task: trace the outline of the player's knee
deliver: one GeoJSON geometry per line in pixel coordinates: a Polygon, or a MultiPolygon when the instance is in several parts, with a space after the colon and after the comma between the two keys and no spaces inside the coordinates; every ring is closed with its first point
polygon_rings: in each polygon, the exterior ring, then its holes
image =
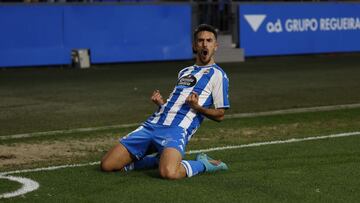
{"type": "Polygon", "coordinates": [[[115,170],[116,169],[115,166],[111,160],[104,158],[101,161],[100,165],[100,169],[105,172],[110,172],[115,170]]]}
{"type": "Polygon", "coordinates": [[[159,171],[162,178],[172,180],[179,179],[179,174],[178,176],[177,170],[174,169],[176,168],[165,166],[164,167],[160,167],[159,171]]]}
{"type": "Polygon", "coordinates": [[[100,169],[105,172],[109,172],[112,171],[112,168],[110,163],[105,159],[106,160],[102,160],[100,164],[100,169]]]}
{"type": "Polygon", "coordinates": [[[123,146],[119,144],[114,147],[106,154],[104,156],[101,161],[100,165],[100,169],[105,172],[115,171],[122,170],[125,165],[131,162],[132,159],[131,158],[129,153],[123,146]]]}

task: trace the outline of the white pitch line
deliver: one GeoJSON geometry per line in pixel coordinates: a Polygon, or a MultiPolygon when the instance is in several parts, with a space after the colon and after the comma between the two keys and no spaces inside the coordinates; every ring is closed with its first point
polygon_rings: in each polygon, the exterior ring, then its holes
{"type": "Polygon", "coordinates": [[[0,140],[16,139],[23,138],[36,137],[50,135],[78,133],[83,132],[89,132],[101,130],[108,130],[121,128],[134,127],[140,125],[140,123],[133,123],[131,124],[124,124],[108,126],[95,127],[83,128],[74,129],[66,130],[59,130],[43,132],[28,133],[11,135],[4,136],[0,136],[0,140]]]}
{"type": "Polygon", "coordinates": [[[27,173],[31,172],[48,171],[56,170],[60,169],[69,168],[79,167],[92,165],[96,165],[100,163],[98,160],[97,162],[93,162],[81,164],[72,164],[56,166],[53,166],[41,168],[30,169],[18,170],[7,172],[0,173],[0,177],[2,175],[4,176],[12,174],[27,173]]]}
{"type": "Polygon", "coordinates": [[[360,107],[360,103],[355,103],[353,104],[334,105],[326,106],[309,107],[305,108],[298,108],[286,109],[270,111],[263,112],[245,113],[241,113],[229,115],[225,115],[226,118],[242,118],[251,117],[262,116],[277,115],[284,114],[301,113],[314,112],[325,111],[338,110],[345,109],[358,108],[360,107]]]}
{"type": "Polygon", "coordinates": [[[31,192],[38,189],[39,187],[39,186],[38,182],[32,180],[27,178],[11,176],[4,176],[0,175],[0,179],[6,179],[12,181],[18,182],[22,184],[22,187],[19,189],[13,192],[6,193],[2,194],[0,194],[0,199],[5,198],[9,198],[26,194],[27,193],[31,192]]]}
{"type": "MultiPolygon", "coordinates": [[[[278,115],[283,114],[299,113],[312,112],[326,111],[335,110],[345,109],[356,108],[360,107],[360,102],[355,104],[334,105],[330,106],[321,106],[317,107],[299,108],[287,109],[271,111],[260,112],[248,113],[242,113],[227,115],[224,117],[228,119],[235,118],[244,118],[260,116],[278,115]]],[[[140,125],[142,123],[133,123],[129,124],[124,124],[107,126],[95,127],[82,128],[66,130],[59,130],[43,132],[26,133],[2,136],[0,136],[0,140],[4,140],[24,138],[35,137],[50,135],[68,134],[73,133],[85,132],[89,132],[101,130],[106,130],[122,128],[133,127],[140,125]]]]}
{"type": "Polygon", "coordinates": [[[347,133],[334,134],[330,135],[313,137],[299,138],[294,138],[286,140],[271,141],[265,142],[252,143],[248,144],[231,146],[219,147],[206,149],[198,150],[192,150],[186,153],[189,154],[194,154],[204,152],[218,151],[232,149],[244,148],[261,146],[265,145],[282,144],[299,142],[313,140],[317,140],[333,138],[344,137],[358,135],[360,135],[360,132],[349,132],[347,133]]]}
{"type": "MultiPolygon", "coordinates": [[[[316,140],[343,137],[351,136],[360,135],[360,131],[357,132],[349,132],[345,133],[333,134],[322,136],[309,137],[301,138],[294,138],[286,140],[271,141],[265,142],[259,142],[247,144],[240,145],[228,146],[212,148],[196,150],[191,150],[185,153],[188,154],[194,154],[204,152],[219,151],[224,150],[254,147],[266,145],[280,144],[293,143],[305,141],[316,140]]],[[[101,162],[98,161],[97,162],[93,162],[81,164],[78,164],[64,165],[47,167],[41,168],[18,170],[0,173],[0,176],[23,173],[35,172],[44,171],[50,171],[59,169],[70,168],[86,166],[93,165],[97,165],[101,162]]]]}

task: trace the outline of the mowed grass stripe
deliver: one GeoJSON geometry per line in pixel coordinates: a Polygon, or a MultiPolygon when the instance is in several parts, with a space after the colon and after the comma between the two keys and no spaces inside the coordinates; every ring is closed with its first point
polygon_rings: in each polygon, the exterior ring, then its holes
{"type": "Polygon", "coordinates": [[[44,173],[34,173],[26,175],[42,184],[39,190],[17,198],[11,199],[12,202],[195,202],[292,202],[296,201],[305,202],[356,202],[360,194],[355,191],[359,187],[358,171],[360,150],[357,145],[360,137],[353,136],[334,139],[313,140],[312,142],[294,143],[249,148],[241,150],[232,150],[218,151],[210,154],[227,162],[230,167],[229,171],[222,172],[215,174],[206,174],[179,181],[168,181],[160,179],[157,170],[135,171],[128,173],[101,173],[97,166],[80,167],[44,173]]]}
{"type": "MultiPolygon", "coordinates": [[[[360,132],[348,132],[344,133],[334,134],[322,136],[309,137],[301,138],[294,138],[286,140],[281,140],[265,142],[260,142],[241,145],[229,146],[210,148],[206,149],[194,150],[192,150],[185,153],[189,155],[205,152],[208,152],[219,151],[235,149],[244,148],[255,147],[267,145],[281,144],[292,143],[307,141],[318,140],[334,138],[342,137],[355,136],[360,135],[360,132]]],[[[0,175],[9,175],[23,173],[36,172],[45,171],[49,171],[67,168],[81,167],[86,166],[93,165],[97,165],[101,162],[98,161],[97,162],[93,162],[81,164],[75,164],[65,165],[46,167],[42,168],[28,169],[20,170],[5,172],[0,173],[0,175]]]]}
{"type": "MultiPolygon", "coordinates": [[[[326,111],[346,109],[356,108],[360,107],[360,102],[355,104],[347,104],[339,105],[323,106],[303,108],[299,108],[287,109],[271,111],[261,112],[245,113],[233,114],[224,116],[228,119],[235,118],[245,118],[261,116],[277,115],[297,113],[317,112],[322,111],[326,111]]],[[[27,133],[19,134],[12,135],[0,136],[0,140],[7,140],[25,138],[37,137],[42,136],[55,135],[68,134],[86,132],[90,132],[102,130],[120,129],[123,128],[134,127],[139,125],[142,123],[133,123],[129,124],[123,124],[107,126],[81,128],[65,130],[61,130],[42,132],[27,133]]]]}

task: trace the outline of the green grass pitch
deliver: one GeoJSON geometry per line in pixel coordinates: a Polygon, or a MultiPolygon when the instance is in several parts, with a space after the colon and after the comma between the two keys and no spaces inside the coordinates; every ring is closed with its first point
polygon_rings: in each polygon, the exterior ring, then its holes
{"type": "MultiPolygon", "coordinates": [[[[229,165],[230,170],[211,174],[204,174],[191,178],[178,181],[161,180],[156,170],[135,171],[128,173],[102,173],[97,165],[90,165],[46,171],[16,173],[11,175],[29,178],[40,183],[39,189],[21,196],[7,199],[0,199],[0,202],[357,202],[360,198],[357,191],[360,186],[360,159],[360,135],[353,136],[216,151],[208,152],[212,157],[223,160],[229,165]]],[[[155,110],[155,106],[148,100],[153,89],[160,89],[166,98],[176,81],[176,74],[183,66],[192,65],[191,61],[98,65],[86,70],[63,68],[36,68],[0,69],[0,137],[18,134],[116,125],[142,122],[155,110]]],[[[247,112],[257,112],[306,107],[360,103],[360,65],[358,61],[359,54],[330,55],[254,58],[242,63],[225,63],[220,65],[227,73],[230,79],[230,93],[231,109],[227,111],[228,115],[247,112]]],[[[205,121],[188,146],[187,151],[261,142],[337,134],[347,132],[360,132],[360,107],[327,111],[227,119],[220,123],[205,121]]],[[[49,135],[30,138],[0,140],[0,173],[10,171],[68,164],[88,163],[98,161],[105,152],[122,136],[133,130],[135,126],[70,133],[53,133],[49,135]]],[[[21,184],[0,178],[0,195],[20,189],[21,184]]],[[[191,160],[196,155],[192,154],[184,157],[191,160]]]]}

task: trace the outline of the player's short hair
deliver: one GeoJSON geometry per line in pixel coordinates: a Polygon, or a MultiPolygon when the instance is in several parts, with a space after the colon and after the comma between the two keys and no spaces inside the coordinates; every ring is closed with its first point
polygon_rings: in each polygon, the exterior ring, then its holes
{"type": "Polygon", "coordinates": [[[208,24],[200,24],[194,31],[193,36],[193,40],[196,41],[198,33],[203,31],[207,31],[213,33],[215,37],[216,40],[217,38],[217,33],[216,29],[212,26],[208,24]]]}

